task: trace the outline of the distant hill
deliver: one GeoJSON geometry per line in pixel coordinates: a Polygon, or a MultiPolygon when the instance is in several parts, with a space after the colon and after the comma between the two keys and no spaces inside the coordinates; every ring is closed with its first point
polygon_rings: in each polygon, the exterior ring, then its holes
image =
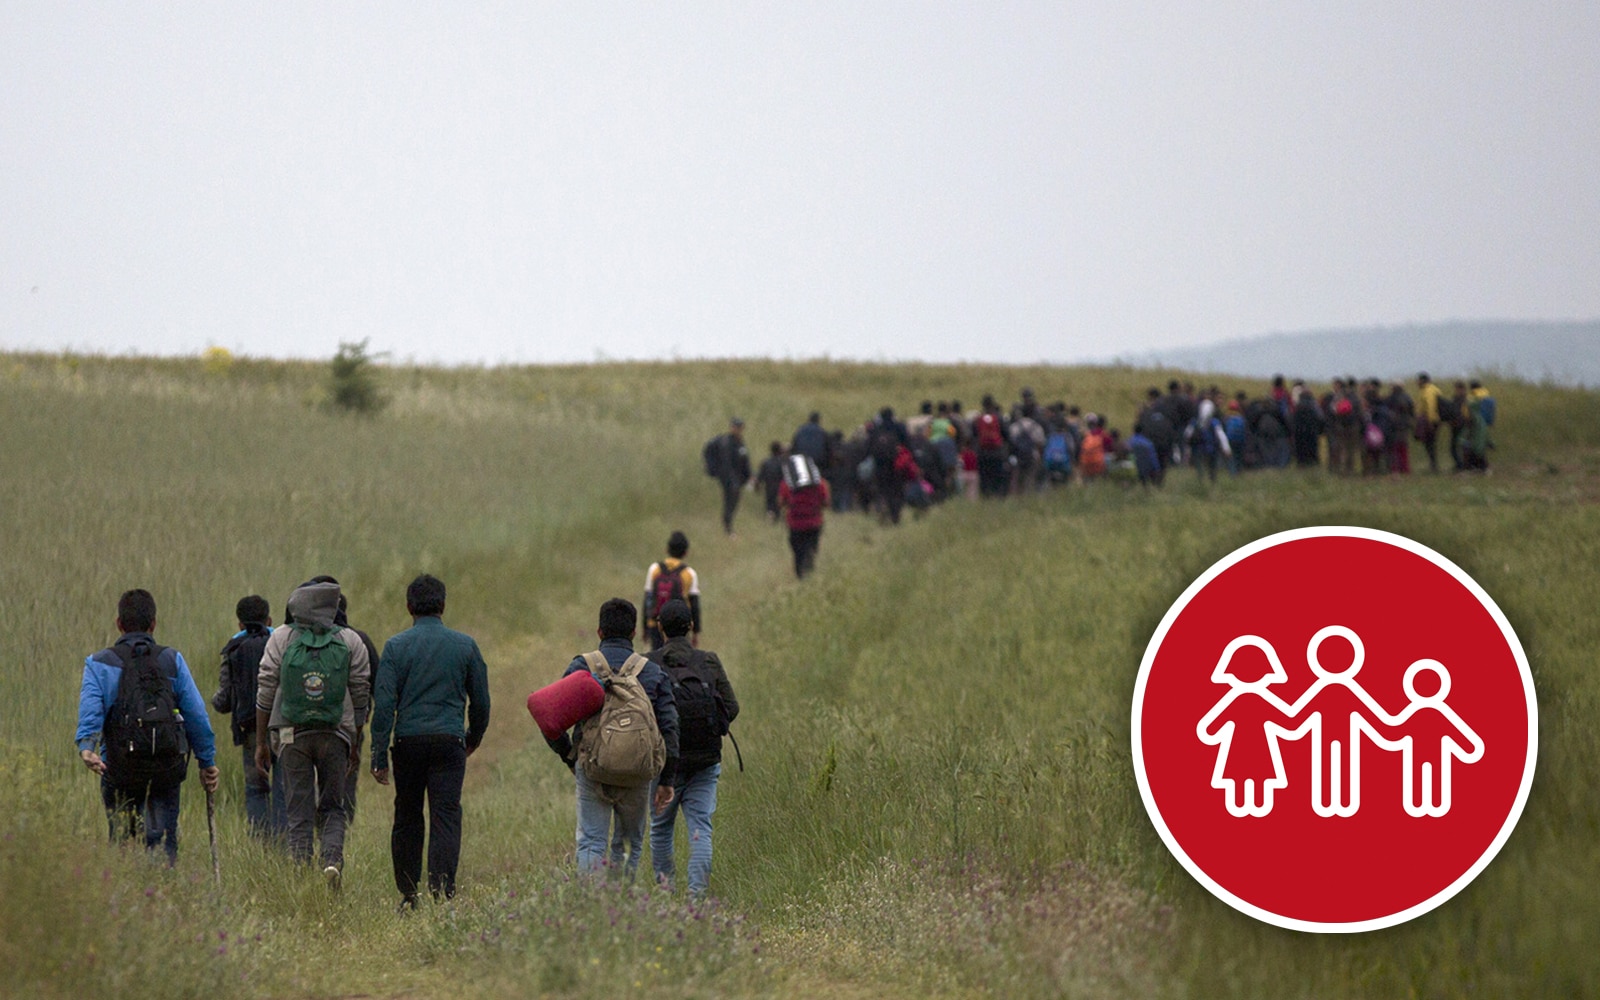
{"type": "Polygon", "coordinates": [[[1478,373],[1588,387],[1600,386],[1600,320],[1571,322],[1455,321],[1432,324],[1362,329],[1335,329],[1294,333],[1278,333],[1116,359],[1119,363],[1266,378],[1278,373],[1320,382],[1337,375],[1410,377],[1427,370],[1436,380],[1478,373]]]}

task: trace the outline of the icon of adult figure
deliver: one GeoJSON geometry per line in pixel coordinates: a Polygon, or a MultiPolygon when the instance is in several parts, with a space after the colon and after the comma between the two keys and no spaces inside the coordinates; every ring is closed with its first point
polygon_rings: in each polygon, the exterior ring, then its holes
{"type": "MultiPolygon", "coordinates": [[[[651,806],[658,814],[673,800],[673,783],[678,766],[678,718],[670,680],[660,666],[641,657],[636,676],[652,706],[652,714],[665,747],[665,762],[653,786],[648,780],[633,786],[616,786],[589,779],[578,754],[585,740],[591,738],[586,720],[576,725],[571,732],[547,739],[548,746],[574,771],[576,799],[576,857],[580,874],[601,872],[610,862],[608,851],[614,827],[630,850],[625,860],[625,870],[631,878],[639,863],[651,806]]],[[[612,675],[628,667],[635,654],[632,641],[637,627],[637,609],[624,598],[611,598],[601,606],[598,618],[599,653],[612,675]]],[[[588,658],[580,653],[569,663],[562,677],[590,668],[588,658]]]]}
{"type": "Polygon", "coordinates": [[[1409,701],[1390,726],[1380,727],[1389,738],[1380,740],[1386,749],[1400,750],[1403,758],[1403,805],[1407,814],[1414,817],[1442,817],[1450,811],[1452,799],[1452,759],[1471,764],[1481,759],[1485,749],[1484,740],[1446,703],[1451,687],[1451,675],[1440,661],[1425,658],[1413,662],[1405,673],[1402,687],[1409,701]],[[1426,672],[1434,675],[1431,694],[1419,694],[1418,677],[1426,672]]]}
{"type": "MultiPolygon", "coordinates": [[[[116,616],[117,642],[86,658],[82,675],[76,743],[82,764],[99,776],[110,841],[134,840],[142,828],[146,849],[164,848],[169,865],[176,864],[181,783],[186,777],[190,750],[199,762],[202,785],[207,792],[214,792],[218,783],[214,736],[202,697],[181,652],[155,643],[156,603],[149,590],[131,589],[119,596],[116,616]],[[169,686],[174,709],[181,715],[181,728],[186,747],[173,738],[173,752],[149,759],[124,750],[118,734],[124,732],[124,711],[136,706],[139,682],[169,686]]],[[[146,689],[146,703],[160,698],[146,689]]]]}
{"type": "Polygon", "coordinates": [[[670,888],[674,880],[674,832],[676,816],[681,812],[687,829],[689,856],[687,867],[689,895],[702,898],[708,890],[712,863],[712,817],[715,812],[722,757],[722,738],[739,712],[738,701],[719,657],[713,652],[695,649],[686,638],[693,618],[686,603],[674,600],[664,607],[660,621],[669,641],[648,657],[660,665],[671,679],[679,716],[679,764],[671,786],[676,790],[673,799],[652,818],[650,835],[652,867],[658,882],[670,888]]]}
{"type": "Polygon", "coordinates": [[[486,665],[474,638],[443,625],[447,593],[443,581],[424,573],[407,585],[406,606],[414,625],[387,641],[379,664],[372,717],[372,774],[379,784],[389,785],[391,762],[395,789],[391,860],[402,909],[415,908],[426,839],[429,890],[435,900],[455,895],[462,834],[461,796],[467,760],[482,742],[491,717],[486,665]],[[429,810],[424,823],[424,800],[429,810]]]}
{"type": "Polygon", "coordinates": [[[1293,703],[1281,728],[1285,739],[1311,738],[1311,784],[1313,812],[1322,817],[1350,817],[1360,809],[1361,762],[1360,750],[1363,734],[1381,746],[1387,731],[1382,727],[1394,725],[1398,721],[1378,704],[1356,680],[1365,660],[1363,644],[1358,634],[1348,627],[1333,624],[1315,632],[1306,649],[1307,663],[1317,680],[1293,703]],[[1344,639],[1351,651],[1350,661],[1338,670],[1322,662],[1322,647],[1328,638],[1344,639]]]}
{"type": "Polygon", "coordinates": [[[268,774],[275,758],[283,773],[288,850],[294,861],[311,862],[314,839],[320,835],[320,864],[327,883],[337,889],[342,877],[347,822],[343,804],[345,783],[361,742],[356,719],[365,717],[370,700],[371,665],[365,645],[353,630],[335,625],[340,593],[338,584],[307,582],[293,591],[285,607],[288,622],[274,630],[263,651],[257,683],[257,768],[268,774]],[[345,689],[341,704],[320,705],[328,677],[344,673],[345,689]]]}
{"type": "Polygon", "coordinates": [[[728,431],[714,438],[708,443],[706,456],[708,469],[719,482],[722,494],[721,520],[725,533],[735,537],[734,520],[743,488],[751,479],[751,469],[748,451],[744,441],[744,421],[737,416],[730,419],[728,431]]]}
{"type": "Polygon", "coordinates": [[[1210,787],[1224,791],[1227,811],[1235,817],[1262,817],[1271,813],[1275,791],[1287,787],[1288,782],[1274,730],[1291,709],[1270,687],[1288,680],[1288,675],[1270,642],[1252,634],[1233,639],[1223,651],[1211,675],[1211,682],[1230,688],[1196,725],[1196,734],[1203,743],[1219,747],[1210,787]],[[1241,649],[1257,649],[1265,658],[1269,669],[1252,680],[1241,679],[1235,660],[1241,649]]]}

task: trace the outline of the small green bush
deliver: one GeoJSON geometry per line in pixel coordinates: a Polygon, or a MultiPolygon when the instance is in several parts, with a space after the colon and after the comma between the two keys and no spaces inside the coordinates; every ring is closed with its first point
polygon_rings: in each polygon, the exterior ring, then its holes
{"type": "Polygon", "coordinates": [[[387,403],[387,399],[379,389],[376,371],[373,365],[374,357],[368,353],[368,340],[357,343],[341,342],[338,351],[330,363],[330,384],[328,401],[331,408],[338,411],[373,415],[382,410],[387,403]]]}

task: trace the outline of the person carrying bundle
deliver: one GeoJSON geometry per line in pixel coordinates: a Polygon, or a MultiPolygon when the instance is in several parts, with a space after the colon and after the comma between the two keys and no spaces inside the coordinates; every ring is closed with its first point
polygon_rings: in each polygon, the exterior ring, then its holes
{"type": "Polygon", "coordinates": [[[829,485],[821,475],[815,463],[808,456],[795,454],[785,460],[782,483],[779,488],[779,503],[784,508],[797,579],[802,578],[814,567],[825,515],[831,500],[829,485]]]}

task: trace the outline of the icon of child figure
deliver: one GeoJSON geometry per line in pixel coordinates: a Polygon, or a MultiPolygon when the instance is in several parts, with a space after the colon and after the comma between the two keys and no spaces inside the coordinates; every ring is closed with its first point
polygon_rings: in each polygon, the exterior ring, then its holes
{"type": "Polygon", "coordinates": [[[1360,809],[1362,736],[1379,748],[1403,755],[1403,807],[1411,817],[1442,817],[1451,810],[1453,759],[1468,765],[1482,759],[1484,742],[1446,702],[1452,685],[1448,669],[1435,659],[1419,659],[1408,667],[1402,681],[1408,704],[1396,715],[1391,715],[1355,680],[1364,663],[1364,647],[1357,633],[1343,626],[1332,625],[1319,630],[1307,644],[1307,662],[1317,680],[1291,705],[1270,688],[1289,679],[1273,646],[1254,634],[1237,637],[1226,646],[1210,678],[1229,689],[1197,724],[1196,733],[1201,742],[1218,748],[1211,786],[1225,792],[1227,812],[1236,817],[1264,817],[1272,812],[1275,791],[1288,787],[1279,741],[1311,738],[1311,797],[1316,816],[1351,817],[1360,809]],[[1270,669],[1256,680],[1243,681],[1231,671],[1236,652],[1252,647],[1264,654],[1270,669]],[[1342,671],[1323,666],[1317,654],[1329,637],[1343,638],[1353,649],[1353,660],[1342,671]],[[1418,676],[1433,673],[1437,690],[1427,696],[1418,692],[1418,676]]]}

